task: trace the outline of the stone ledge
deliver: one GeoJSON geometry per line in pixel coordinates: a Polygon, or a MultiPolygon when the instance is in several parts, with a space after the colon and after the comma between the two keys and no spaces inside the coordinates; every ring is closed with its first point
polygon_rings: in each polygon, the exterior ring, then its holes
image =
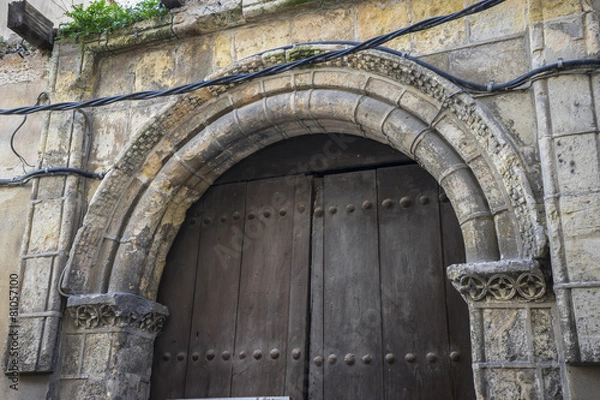
{"type": "Polygon", "coordinates": [[[543,299],[547,293],[547,280],[536,261],[532,260],[511,259],[497,261],[456,264],[449,266],[447,270],[447,275],[455,287],[467,301],[493,300],[508,301],[518,300],[531,301],[543,299]]]}
{"type": "Polygon", "coordinates": [[[70,297],[67,302],[67,307],[72,317],[76,328],[81,329],[112,328],[131,328],[155,335],[160,333],[169,313],[167,307],[160,304],[135,295],[124,293],[109,293],[105,294],[98,294],[74,296],[70,297]]]}

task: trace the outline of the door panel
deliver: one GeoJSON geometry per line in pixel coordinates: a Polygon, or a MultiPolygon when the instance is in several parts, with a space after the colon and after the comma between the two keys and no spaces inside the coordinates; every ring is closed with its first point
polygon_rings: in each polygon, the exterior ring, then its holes
{"type": "Polygon", "coordinates": [[[375,169],[345,174],[329,175],[324,178],[324,314],[323,318],[324,350],[324,399],[370,398],[375,399],[382,398],[383,377],[381,367],[381,336],[379,282],[379,260],[378,249],[376,175],[375,169]]]}
{"type": "Polygon", "coordinates": [[[189,336],[189,345],[185,396],[229,396],[232,367],[231,359],[234,346],[238,302],[239,280],[242,250],[244,246],[243,236],[246,195],[246,183],[237,183],[229,185],[217,186],[208,191],[203,198],[204,209],[200,221],[202,226],[199,245],[199,256],[196,265],[196,285],[193,304],[192,326],[189,336]]]}
{"type": "Polygon", "coordinates": [[[307,254],[294,254],[295,249],[301,252],[302,247],[307,248],[309,242],[308,227],[309,216],[307,211],[300,213],[295,202],[309,204],[308,190],[296,197],[296,181],[287,177],[248,182],[246,227],[244,233],[245,240],[240,281],[239,311],[237,316],[236,349],[232,387],[232,396],[269,396],[282,395],[285,391],[286,368],[289,353],[295,348],[303,349],[305,336],[297,335],[288,352],[288,331],[291,319],[299,324],[293,327],[296,332],[306,330],[306,307],[300,307],[301,315],[290,315],[290,311],[298,308],[298,304],[291,304],[290,288],[294,286],[293,300],[303,305],[307,305],[307,294],[295,287],[298,283],[306,288],[307,254]],[[299,263],[303,264],[300,271],[296,268],[299,263]],[[296,231],[294,222],[299,222],[296,231]]]}
{"type": "Polygon", "coordinates": [[[321,178],[294,176],[212,186],[191,209],[169,256],[158,300],[169,307],[171,315],[162,335],[157,339],[152,381],[152,399],[267,396],[287,395],[294,399],[465,399],[474,398],[470,359],[467,305],[445,278],[444,265],[465,260],[460,229],[450,204],[439,200],[439,188],[435,180],[419,167],[411,165],[326,175],[321,178]]]}
{"type": "Polygon", "coordinates": [[[385,366],[385,382],[386,398],[427,399],[451,399],[448,352],[448,342],[445,303],[444,270],[443,270],[437,183],[427,172],[416,166],[379,169],[378,174],[380,243],[381,261],[384,352],[389,355],[385,366]]]}

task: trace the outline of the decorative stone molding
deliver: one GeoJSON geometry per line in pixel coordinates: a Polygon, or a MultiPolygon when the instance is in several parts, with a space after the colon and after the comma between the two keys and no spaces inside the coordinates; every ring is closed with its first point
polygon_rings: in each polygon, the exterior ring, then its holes
{"type": "Polygon", "coordinates": [[[75,327],[81,329],[114,328],[129,328],[136,329],[149,334],[156,335],[160,333],[168,315],[167,307],[134,295],[123,293],[111,293],[95,295],[69,297],[67,307],[73,319],[75,327]]]}
{"type": "MultiPolygon", "coordinates": [[[[438,116],[445,112],[452,113],[470,129],[488,156],[494,160],[508,193],[515,216],[519,221],[519,227],[522,244],[522,257],[537,257],[546,251],[547,240],[541,217],[537,209],[537,205],[526,176],[522,161],[506,139],[497,133],[502,132],[486,114],[480,110],[476,102],[460,88],[439,79],[439,76],[426,68],[405,59],[403,54],[392,50],[369,50],[345,56],[339,59],[318,64],[316,68],[327,67],[338,67],[370,72],[385,76],[397,82],[416,88],[425,95],[440,102],[442,106],[438,116]]],[[[286,48],[267,51],[259,55],[252,56],[224,69],[208,78],[211,79],[232,74],[257,72],[269,66],[281,64],[348,47],[344,45],[319,44],[297,45],[286,48]]],[[[216,96],[223,93],[237,85],[215,87],[208,89],[216,96]]],[[[436,125],[433,120],[430,125],[436,125]]]]}
{"type": "Polygon", "coordinates": [[[504,301],[518,300],[533,301],[543,299],[547,292],[546,279],[535,261],[521,261],[512,260],[506,261],[452,265],[448,269],[448,276],[457,290],[469,301],[478,301],[489,299],[504,301]]]}

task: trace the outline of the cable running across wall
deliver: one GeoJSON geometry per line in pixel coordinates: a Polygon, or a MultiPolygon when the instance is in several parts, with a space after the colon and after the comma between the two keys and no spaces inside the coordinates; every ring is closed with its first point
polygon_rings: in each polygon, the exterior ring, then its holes
{"type": "Polygon", "coordinates": [[[314,55],[303,59],[268,67],[260,71],[249,73],[228,75],[219,78],[192,83],[161,91],[145,91],[122,95],[105,97],[81,102],[64,102],[39,106],[29,106],[10,109],[0,109],[0,115],[22,115],[45,111],[52,111],[69,110],[88,107],[97,107],[128,100],[144,100],[187,93],[206,87],[237,84],[254,79],[274,75],[300,67],[334,60],[364,50],[377,48],[383,44],[401,36],[433,28],[451,21],[482,12],[502,3],[506,0],[485,0],[448,15],[430,18],[387,34],[381,35],[344,49],[336,50],[314,55]]]}

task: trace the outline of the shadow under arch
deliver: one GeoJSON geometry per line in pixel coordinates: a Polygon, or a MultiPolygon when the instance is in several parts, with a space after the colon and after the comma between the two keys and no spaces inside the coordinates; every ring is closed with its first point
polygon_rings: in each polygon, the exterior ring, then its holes
{"type": "MultiPolygon", "coordinates": [[[[226,88],[205,89],[183,96],[144,126],[126,146],[114,167],[99,187],[73,245],[67,273],[67,287],[72,294],[123,292],[155,299],[167,253],[187,210],[219,176],[248,155],[280,140],[305,134],[341,133],[366,137],[388,145],[414,159],[438,181],[450,198],[462,229],[468,263],[505,261],[529,262],[545,253],[546,240],[540,215],[521,159],[502,129],[469,95],[431,71],[394,53],[379,49],[366,51],[337,60],[226,88]]],[[[259,70],[267,66],[338,48],[344,45],[308,44],[266,52],[241,61],[216,75],[259,70]]]]}

